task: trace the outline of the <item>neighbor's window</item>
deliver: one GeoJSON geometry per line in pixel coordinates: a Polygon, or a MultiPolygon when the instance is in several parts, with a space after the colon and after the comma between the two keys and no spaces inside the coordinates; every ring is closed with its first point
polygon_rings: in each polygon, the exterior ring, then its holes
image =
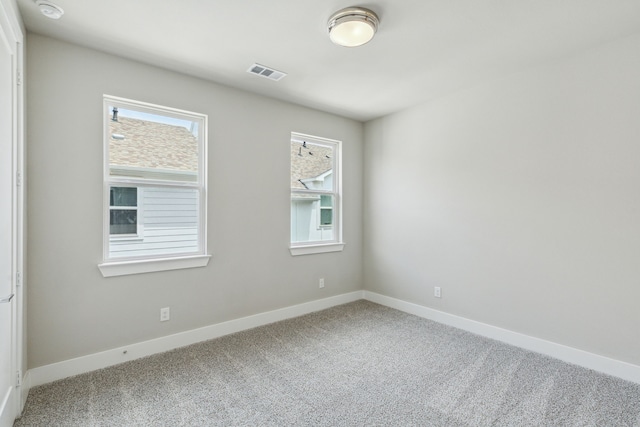
{"type": "Polygon", "coordinates": [[[343,250],[341,231],[341,214],[340,209],[341,203],[340,167],[341,142],[297,133],[292,133],[291,140],[291,167],[290,171],[291,191],[291,254],[296,255],[343,250]]]}
{"type": "Polygon", "coordinates": [[[319,218],[320,222],[320,226],[323,227],[332,228],[333,220],[333,205],[332,196],[322,195],[320,197],[320,207],[319,211],[320,215],[319,218]]]}
{"type": "Polygon", "coordinates": [[[113,236],[119,235],[124,236],[138,236],[138,189],[134,187],[111,187],[110,192],[110,235],[113,236]]]}
{"type": "Polygon", "coordinates": [[[206,252],[206,131],[207,119],[205,115],[109,96],[104,96],[104,218],[104,262],[99,266],[104,276],[203,266],[209,261],[206,252]]]}

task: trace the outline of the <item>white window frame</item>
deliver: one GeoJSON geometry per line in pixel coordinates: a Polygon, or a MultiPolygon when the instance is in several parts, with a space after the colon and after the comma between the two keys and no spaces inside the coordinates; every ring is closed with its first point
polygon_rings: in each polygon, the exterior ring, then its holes
{"type": "MultiPolygon", "coordinates": [[[[103,99],[103,256],[103,262],[98,266],[104,277],[117,276],[188,268],[203,267],[208,264],[210,256],[207,252],[207,143],[208,139],[207,135],[208,115],[112,96],[104,94],[103,99]],[[177,188],[189,188],[197,190],[199,197],[198,226],[198,250],[192,253],[171,255],[116,258],[109,258],[110,226],[110,190],[111,186],[136,187],[142,190],[146,187],[177,188]],[[109,142],[111,137],[107,120],[110,114],[109,106],[155,114],[180,119],[184,119],[198,122],[200,126],[198,134],[198,178],[196,182],[184,182],[142,177],[118,176],[111,176],[109,168],[109,142]]],[[[141,217],[138,222],[140,227],[141,217]]]]}
{"type": "MultiPolygon", "coordinates": [[[[290,234],[290,252],[292,256],[305,255],[332,252],[338,252],[343,250],[345,244],[342,238],[342,182],[341,178],[342,172],[342,142],[337,140],[330,139],[296,132],[292,132],[289,146],[294,142],[304,142],[332,146],[334,155],[332,172],[333,186],[332,190],[310,189],[298,189],[290,188],[291,196],[298,194],[301,195],[314,195],[318,196],[325,195],[333,196],[334,203],[333,210],[333,240],[301,242],[292,242],[292,237],[290,234]]],[[[293,219],[294,218],[290,218],[290,226],[293,219]]],[[[318,225],[321,221],[318,217],[318,225]]]]}

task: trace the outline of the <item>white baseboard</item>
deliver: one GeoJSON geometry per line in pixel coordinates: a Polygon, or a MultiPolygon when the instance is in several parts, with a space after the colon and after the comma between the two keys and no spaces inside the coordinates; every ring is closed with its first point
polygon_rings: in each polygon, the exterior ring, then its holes
{"type": "Polygon", "coordinates": [[[25,375],[23,376],[20,389],[20,405],[19,410],[20,414],[23,412],[26,402],[31,386],[31,376],[30,371],[27,371],[25,375]]]}
{"type": "Polygon", "coordinates": [[[525,349],[546,355],[577,365],[640,384],[640,366],[635,365],[497,327],[369,291],[357,291],[349,293],[262,313],[126,346],[31,369],[25,374],[21,390],[21,403],[23,408],[30,388],[72,376],[111,366],[128,361],[167,351],[275,322],[303,315],[361,299],[367,300],[454,327],[525,349]]]}
{"type": "Polygon", "coordinates": [[[387,296],[372,292],[364,291],[364,299],[411,314],[464,330],[528,350],[550,356],[560,360],[640,384],[640,366],[617,360],[560,344],[548,341],[487,324],[479,322],[387,296]]]}
{"type": "Polygon", "coordinates": [[[30,387],[34,387],[68,377],[100,369],[136,359],[182,347],[275,322],[303,315],[335,306],[359,300],[364,298],[364,291],[353,292],[245,317],[167,336],[64,361],[30,369],[28,372],[30,387]]]}

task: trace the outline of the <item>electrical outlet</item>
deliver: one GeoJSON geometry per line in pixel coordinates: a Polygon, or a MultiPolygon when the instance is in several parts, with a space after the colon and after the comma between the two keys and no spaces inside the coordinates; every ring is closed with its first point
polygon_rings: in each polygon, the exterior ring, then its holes
{"type": "Polygon", "coordinates": [[[324,288],[325,286],[325,280],[324,278],[320,278],[319,281],[319,288],[324,288]]]}
{"type": "Polygon", "coordinates": [[[160,320],[161,322],[170,320],[170,307],[160,308],[160,320]]]}
{"type": "Polygon", "coordinates": [[[441,288],[439,287],[434,287],[434,296],[437,298],[441,298],[441,288]]]}

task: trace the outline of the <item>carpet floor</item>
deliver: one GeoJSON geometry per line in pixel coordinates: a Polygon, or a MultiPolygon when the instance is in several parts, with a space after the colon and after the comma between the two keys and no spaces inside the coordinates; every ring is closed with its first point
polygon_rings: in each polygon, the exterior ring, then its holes
{"type": "Polygon", "coordinates": [[[24,413],[14,426],[448,426],[640,426],[640,385],[598,373],[366,301],[359,301],[51,383],[31,390],[24,413]]]}

